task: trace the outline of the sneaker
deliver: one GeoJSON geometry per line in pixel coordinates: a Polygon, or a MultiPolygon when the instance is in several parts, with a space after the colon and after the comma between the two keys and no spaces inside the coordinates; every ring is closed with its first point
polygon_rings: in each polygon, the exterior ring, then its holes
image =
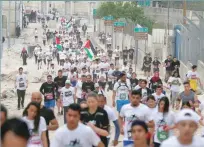
{"type": "Polygon", "coordinates": [[[63,115],[63,111],[61,111],[61,115],[63,115]]]}

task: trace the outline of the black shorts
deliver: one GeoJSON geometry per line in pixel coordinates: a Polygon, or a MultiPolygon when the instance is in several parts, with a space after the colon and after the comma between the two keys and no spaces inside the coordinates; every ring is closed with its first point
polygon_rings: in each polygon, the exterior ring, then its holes
{"type": "Polygon", "coordinates": [[[39,36],[35,36],[36,40],[38,37],[39,36]]]}
{"type": "Polygon", "coordinates": [[[42,62],[42,59],[38,59],[38,63],[42,62]]]}

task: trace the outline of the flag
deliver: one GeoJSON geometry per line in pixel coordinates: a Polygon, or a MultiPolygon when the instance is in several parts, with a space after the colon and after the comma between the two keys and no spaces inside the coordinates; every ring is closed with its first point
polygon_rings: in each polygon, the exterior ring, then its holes
{"type": "Polygon", "coordinates": [[[85,51],[88,57],[88,58],[92,60],[94,56],[94,55],[96,52],[90,40],[87,40],[87,41],[84,47],[84,51],[85,51]]]}

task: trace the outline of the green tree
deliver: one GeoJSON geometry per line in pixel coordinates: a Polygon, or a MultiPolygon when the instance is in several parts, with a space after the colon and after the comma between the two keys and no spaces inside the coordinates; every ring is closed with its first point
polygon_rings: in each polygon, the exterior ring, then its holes
{"type": "Polygon", "coordinates": [[[150,35],[152,33],[152,29],[154,22],[149,18],[144,15],[144,13],[143,8],[138,7],[136,2],[103,2],[99,7],[97,10],[97,15],[99,18],[103,18],[105,16],[109,16],[109,15],[113,16],[115,20],[121,19],[122,18],[126,20],[126,22],[128,22],[130,21],[136,24],[139,24],[144,27],[148,27],[150,35]]]}

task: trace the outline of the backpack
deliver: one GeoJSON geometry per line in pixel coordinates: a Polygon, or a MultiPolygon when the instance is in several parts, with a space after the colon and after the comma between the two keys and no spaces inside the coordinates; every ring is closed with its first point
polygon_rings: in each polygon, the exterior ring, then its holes
{"type": "Polygon", "coordinates": [[[118,81],[119,85],[117,89],[117,91],[119,87],[124,86],[128,88],[129,88],[126,82],[125,81],[125,85],[122,85],[120,81],[119,83],[118,81]]]}

